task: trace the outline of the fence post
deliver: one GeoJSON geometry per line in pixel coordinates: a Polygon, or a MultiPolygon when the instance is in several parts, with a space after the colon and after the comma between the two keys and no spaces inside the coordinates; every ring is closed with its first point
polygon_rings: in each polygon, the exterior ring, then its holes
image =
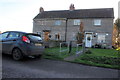
{"type": "Polygon", "coordinates": [[[60,43],[60,51],[59,56],[61,56],[61,51],[62,43],[60,43]]]}
{"type": "Polygon", "coordinates": [[[69,46],[69,53],[71,53],[72,47],[72,41],[70,41],[69,46]]]}
{"type": "Polygon", "coordinates": [[[85,42],[82,43],[83,53],[85,53],[85,42]]]}

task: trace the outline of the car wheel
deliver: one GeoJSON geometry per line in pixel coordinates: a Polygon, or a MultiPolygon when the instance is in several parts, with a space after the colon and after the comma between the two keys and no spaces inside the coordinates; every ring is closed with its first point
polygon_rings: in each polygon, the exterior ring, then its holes
{"type": "Polygon", "coordinates": [[[12,52],[12,56],[14,60],[21,60],[23,57],[21,50],[17,48],[15,48],[12,52]]]}
{"type": "Polygon", "coordinates": [[[36,55],[35,58],[41,58],[43,56],[41,55],[36,55]]]}

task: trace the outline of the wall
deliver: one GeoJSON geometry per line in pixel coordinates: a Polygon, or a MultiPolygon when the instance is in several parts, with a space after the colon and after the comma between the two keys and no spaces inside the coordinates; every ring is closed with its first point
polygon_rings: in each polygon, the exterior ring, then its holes
{"type": "MultiPolygon", "coordinates": [[[[44,30],[48,30],[52,31],[50,33],[50,35],[52,35],[51,39],[55,39],[55,34],[58,33],[61,35],[61,40],[65,40],[65,36],[66,20],[64,19],[37,19],[39,20],[34,20],[33,23],[33,32],[41,32],[42,35],[44,34],[43,31],[44,30]],[[61,25],[54,25],[54,23],[56,20],[60,20],[62,21],[61,25]],[[41,20],[45,20],[45,25],[41,25],[39,24],[41,23],[37,22],[41,20]]],[[[113,19],[111,18],[98,18],[101,19],[102,23],[101,21],[102,25],[100,26],[95,26],[93,25],[94,19],[80,19],[81,22],[83,22],[85,31],[89,32],[93,32],[93,36],[96,34],[94,33],[107,34],[109,35],[106,35],[106,42],[110,45],[112,45],[112,37],[113,23],[113,19]]],[[[81,26],[77,25],[73,25],[74,21],[73,20],[75,19],[68,19],[67,24],[67,41],[75,40],[76,33],[79,32],[79,27],[81,26]]],[[[95,38],[94,36],[92,42],[94,45],[97,41],[97,36],[95,38]]],[[[43,36],[41,36],[43,37],[45,36],[43,36]]]]}
{"type": "MultiPolygon", "coordinates": [[[[106,42],[111,45],[112,45],[112,38],[113,24],[113,19],[110,18],[106,19],[102,19],[101,17],[101,22],[102,20],[101,24],[103,25],[99,26],[95,26],[93,25],[94,21],[94,19],[80,19],[81,23],[82,21],[84,25],[84,30],[87,32],[93,32],[93,36],[95,35],[95,33],[105,34],[106,36],[106,42]],[[106,35],[107,34],[109,35],[106,35]]],[[[72,40],[72,36],[73,38],[72,34],[73,35],[78,32],[79,32],[79,28],[80,26],[73,25],[73,19],[69,19],[71,20],[68,20],[68,30],[67,37],[67,41],[72,40]]],[[[98,36],[94,37],[93,38],[93,42],[91,43],[95,44],[97,41],[97,37],[98,36]]]]}

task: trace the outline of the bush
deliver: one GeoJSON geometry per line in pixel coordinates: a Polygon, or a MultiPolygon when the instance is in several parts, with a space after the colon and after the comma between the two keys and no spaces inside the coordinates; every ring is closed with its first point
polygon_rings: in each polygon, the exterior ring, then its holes
{"type": "Polygon", "coordinates": [[[86,50],[85,53],[88,54],[92,54],[91,50],[86,50]]]}

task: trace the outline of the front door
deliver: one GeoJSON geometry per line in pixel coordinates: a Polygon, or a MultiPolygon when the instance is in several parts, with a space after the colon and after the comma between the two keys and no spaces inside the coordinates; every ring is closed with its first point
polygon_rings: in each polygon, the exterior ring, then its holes
{"type": "Polygon", "coordinates": [[[51,32],[44,32],[44,40],[47,41],[49,40],[49,33],[51,32]]]}
{"type": "Polygon", "coordinates": [[[92,34],[86,34],[85,43],[85,47],[92,47],[92,34]]]}

